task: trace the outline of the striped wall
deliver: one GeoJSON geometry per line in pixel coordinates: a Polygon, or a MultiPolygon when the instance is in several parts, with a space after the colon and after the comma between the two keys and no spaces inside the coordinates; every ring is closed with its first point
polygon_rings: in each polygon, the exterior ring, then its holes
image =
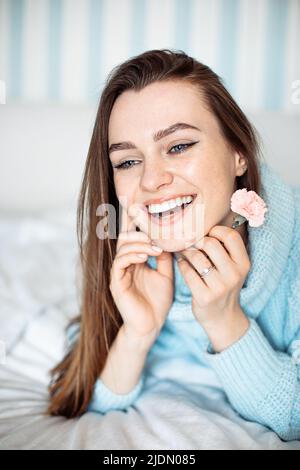
{"type": "Polygon", "coordinates": [[[300,10],[300,0],[0,0],[0,79],[6,84],[6,102],[32,102],[93,103],[97,101],[107,74],[117,64],[145,50],[163,47],[181,49],[213,68],[224,80],[227,87],[242,107],[251,110],[286,110],[300,113],[300,10]]]}

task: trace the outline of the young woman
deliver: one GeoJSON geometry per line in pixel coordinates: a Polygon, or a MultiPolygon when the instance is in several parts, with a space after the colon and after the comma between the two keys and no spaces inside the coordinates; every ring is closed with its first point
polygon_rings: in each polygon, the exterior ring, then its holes
{"type": "Polygon", "coordinates": [[[300,439],[300,392],[298,355],[300,340],[300,191],[287,185],[261,159],[255,130],[223,85],[221,80],[210,68],[181,52],[164,49],[147,51],[115,68],[109,76],[101,96],[87,159],[78,208],[78,227],[82,272],[82,298],[80,315],[72,323],[69,330],[70,346],[65,357],[51,372],[49,414],[74,417],[88,410],[102,412],[130,407],[142,394],[148,376],[164,377],[176,370],[180,370],[179,379],[188,381],[192,373],[195,381],[200,362],[218,378],[233,408],[245,418],[269,427],[285,440],[300,439]],[[244,223],[235,227],[232,199],[241,190],[255,196],[244,223]],[[116,236],[99,236],[99,207],[104,204],[116,212],[116,236]],[[262,217],[260,202],[267,204],[266,218],[262,217]],[[162,374],[163,362],[167,366],[162,374]]]}

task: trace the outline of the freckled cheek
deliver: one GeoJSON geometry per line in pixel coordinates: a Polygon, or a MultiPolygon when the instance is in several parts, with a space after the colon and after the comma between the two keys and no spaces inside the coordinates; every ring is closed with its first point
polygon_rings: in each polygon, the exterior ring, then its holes
{"type": "Polygon", "coordinates": [[[228,198],[227,195],[227,189],[226,182],[220,173],[220,169],[217,165],[210,163],[197,161],[199,162],[193,162],[189,165],[187,165],[182,175],[182,177],[186,178],[190,185],[193,184],[198,194],[198,201],[203,203],[205,226],[207,229],[217,223],[220,218],[223,218],[225,213],[227,213],[227,207],[226,202],[228,198]]]}
{"type": "Polygon", "coordinates": [[[126,201],[126,204],[131,204],[134,199],[134,192],[133,190],[134,188],[132,184],[130,186],[125,180],[125,179],[120,178],[115,178],[114,183],[116,194],[119,201],[123,199],[127,200],[126,201]]]}
{"type": "MultiPolygon", "coordinates": [[[[126,175],[118,174],[114,176],[114,183],[115,189],[117,194],[123,194],[123,193],[127,194],[130,189],[128,182],[129,180],[129,174],[128,176],[126,175]]],[[[132,177],[131,180],[132,182],[132,177]]]]}
{"type": "Polygon", "coordinates": [[[180,173],[180,176],[185,179],[188,183],[194,185],[197,193],[201,193],[205,194],[207,186],[210,186],[211,176],[205,167],[201,162],[193,161],[185,165],[180,173]]]}

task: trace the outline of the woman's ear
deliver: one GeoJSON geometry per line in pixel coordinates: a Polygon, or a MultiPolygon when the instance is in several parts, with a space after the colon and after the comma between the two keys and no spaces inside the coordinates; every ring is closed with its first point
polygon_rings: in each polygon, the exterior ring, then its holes
{"type": "Polygon", "coordinates": [[[235,154],[235,162],[236,172],[236,176],[242,176],[247,170],[247,161],[245,157],[237,152],[235,154]]]}

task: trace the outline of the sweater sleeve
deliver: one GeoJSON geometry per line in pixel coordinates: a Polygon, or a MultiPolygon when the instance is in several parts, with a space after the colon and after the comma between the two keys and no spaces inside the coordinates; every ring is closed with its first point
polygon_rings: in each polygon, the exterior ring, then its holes
{"type": "Polygon", "coordinates": [[[268,340],[263,333],[256,320],[250,318],[250,325],[246,334],[235,343],[220,353],[214,353],[210,345],[205,354],[208,361],[219,377],[226,393],[232,405],[240,415],[247,419],[267,426],[277,433],[281,439],[287,441],[300,439],[300,330],[295,336],[288,349],[292,354],[274,350],[268,340]]]}
{"type": "Polygon", "coordinates": [[[104,384],[100,378],[98,378],[95,384],[92,398],[88,407],[88,410],[103,413],[105,413],[111,410],[125,410],[132,405],[140,394],[144,384],[144,374],[142,374],[140,379],[136,386],[127,394],[117,394],[113,392],[107,387],[104,384]]]}
{"type": "MultiPolygon", "coordinates": [[[[136,385],[128,394],[117,394],[109,389],[100,378],[97,379],[94,386],[92,397],[87,409],[94,412],[105,413],[111,410],[127,410],[136,400],[140,394],[143,388],[145,377],[144,379],[144,371],[136,385]]],[[[67,340],[69,347],[75,342],[78,337],[80,328],[78,324],[71,324],[67,330],[67,340]]]]}
{"type": "Polygon", "coordinates": [[[250,325],[248,330],[242,338],[220,353],[212,354],[211,344],[206,353],[207,360],[215,370],[221,381],[232,405],[244,418],[267,426],[277,433],[281,439],[287,441],[300,439],[300,192],[298,188],[296,206],[298,210],[294,231],[295,235],[290,253],[290,270],[287,269],[289,289],[283,302],[286,310],[283,316],[283,323],[279,326],[284,339],[284,350],[277,351],[272,346],[259,325],[259,320],[250,319],[250,325]]]}

